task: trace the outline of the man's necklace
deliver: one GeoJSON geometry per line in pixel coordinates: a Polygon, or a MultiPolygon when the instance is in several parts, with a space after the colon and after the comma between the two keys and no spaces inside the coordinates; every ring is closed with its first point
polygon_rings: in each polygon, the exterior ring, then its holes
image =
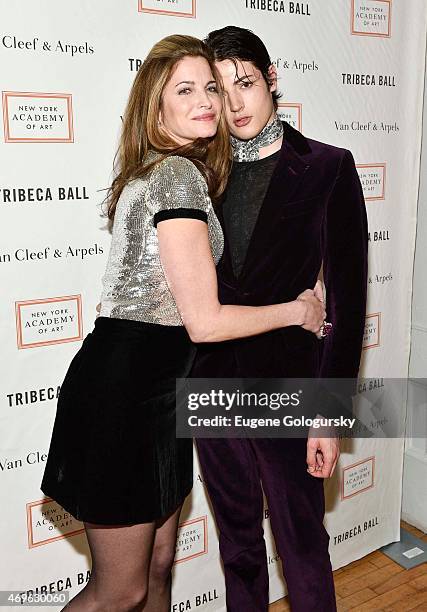
{"type": "Polygon", "coordinates": [[[259,150],[273,143],[283,136],[283,125],[279,118],[276,116],[271,123],[267,124],[257,136],[248,140],[240,140],[233,136],[229,136],[233,150],[233,159],[238,162],[255,161],[259,159],[259,150]]]}

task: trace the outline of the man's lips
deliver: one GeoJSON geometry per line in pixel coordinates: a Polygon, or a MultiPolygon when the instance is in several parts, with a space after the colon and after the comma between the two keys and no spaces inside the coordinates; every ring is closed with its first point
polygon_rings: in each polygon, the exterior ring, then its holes
{"type": "Polygon", "coordinates": [[[241,117],[243,118],[235,119],[233,122],[236,127],[243,127],[247,125],[251,121],[251,117],[241,117]]]}
{"type": "Polygon", "coordinates": [[[208,113],[210,114],[204,114],[193,118],[193,120],[200,121],[211,121],[215,119],[216,117],[216,115],[212,113],[208,113]]]}

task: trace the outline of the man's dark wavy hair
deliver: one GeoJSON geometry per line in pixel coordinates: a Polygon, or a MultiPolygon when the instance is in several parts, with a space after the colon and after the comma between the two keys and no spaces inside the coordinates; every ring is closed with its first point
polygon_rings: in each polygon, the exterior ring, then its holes
{"type": "MultiPolygon", "coordinates": [[[[268,52],[262,40],[255,34],[251,30],[234,26],[226,26],[226,27],[210,32],[204,41],[210,48],[214,55],[216,61],[231,60],[235,65],[237,71],[237,60],[252,62],[258,70],[260,70],[267,85],[271,86],[271,79],[269,78],[268,71],[272,63],[268,52]]],[[[278,104],[278,100],[282,95],[275,90],[272,95],[275,110],[277,110],[278,104]]]]}

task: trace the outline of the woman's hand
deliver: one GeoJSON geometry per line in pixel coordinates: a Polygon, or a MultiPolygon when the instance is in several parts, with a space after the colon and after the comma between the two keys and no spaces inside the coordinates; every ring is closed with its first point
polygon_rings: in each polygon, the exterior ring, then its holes
{"type": "Polygon", "coordinates": [[[317,280],[314,290],[308,289],[303,292],[297,297],[297,301],[303,302],[306,311],[303,314],[303,321],[300,325],[306,330],[315,333],[318,338],[321,338],[320,329],[326,317],[326,313],[324,305],[324,294],[321,281],[317,280]]]}
{"type": "Polygon", "coordinates": [[[173,296],[182,320],[192,341],[196,343],[227,341],[236,338],[252,336],[276,329],[299,324],[311,325],[319,330],[324,316],[314,316],[317,311],[316,305],[321,303],[315,295],[318,291],[317,287],[301,300],[293,300],[289,302],[264,306],[224,305],[219,302],[217,276],[209,240],[207,224],[202,220],[190,218],[171,218],[158,222],[157,229],[160,259],[169,288],[173,296]]]}

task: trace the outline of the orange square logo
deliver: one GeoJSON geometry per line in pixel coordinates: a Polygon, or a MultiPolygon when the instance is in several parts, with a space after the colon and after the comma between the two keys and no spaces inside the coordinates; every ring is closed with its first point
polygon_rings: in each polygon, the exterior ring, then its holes
{"type": "Polygon", "coordinates": [[[4,138],[5,143],[27,143],[40,142],[51,143],[74,143],[73,125],[72,94],[56,93],[6,92],[2,94],[3,110],[4,138]]]}
{"type": "Polygon", "coordinates": [[[386,163],[380,164],[360,164],[356,165],[359,176],[362,185],[365,201],[385,200],[386,167],[386,163]]]}
{"type": "Polygon", "coordinates": [[[203,516],[181,523],[179,526],[177,538],[175,560],[175,564],[184,562],[208,553],[207,516],[203,516]]]}
{"type": "Polygon", "coordinates": [[[380,346],[381,320],[381,313],[375,313],[366,315],[364,335],[363,340],[363,344],[362,348],[365,349],[372,348],[380,346]]]}
{"type": "Polygon", "coordinates": [[[391,24],[392,0],[351,0],[351,34],[355,35],[391,38],[391,24]]]}
{"type": "Polygon", "coordinates": [[[27,516],[28,548],[33,548],[76,535],[84,532],[84,527],[82,523],[76,519],[56,502],[50,498],[43,499],[26,504],[27,516]]]}
{"type": "Polygon", "coordinates": [[[23,349],[83,340],[82,307],[81,295],[32,300],[15,302],[17,338],[18,349],[23,349]]]}
{"type": "Polygon", "coordinates": [[[180,17],[195,18],[196,16],[196,0],[138,0],[138,11],[143,12],[180,17]]]}
{"type": "Polygon", "coordinates": [[[375,457],[373,456],[342,468],[341,481],[341,500],[348,499],[373,487],[374,485],[374,477],[375,457]]]}
{"type": "Polygon", "coordinates": [[[289,123],[293,127],[299,131],[302,131],[302,103],[278,103],[278,114],[279,118],[289,123]]]}

